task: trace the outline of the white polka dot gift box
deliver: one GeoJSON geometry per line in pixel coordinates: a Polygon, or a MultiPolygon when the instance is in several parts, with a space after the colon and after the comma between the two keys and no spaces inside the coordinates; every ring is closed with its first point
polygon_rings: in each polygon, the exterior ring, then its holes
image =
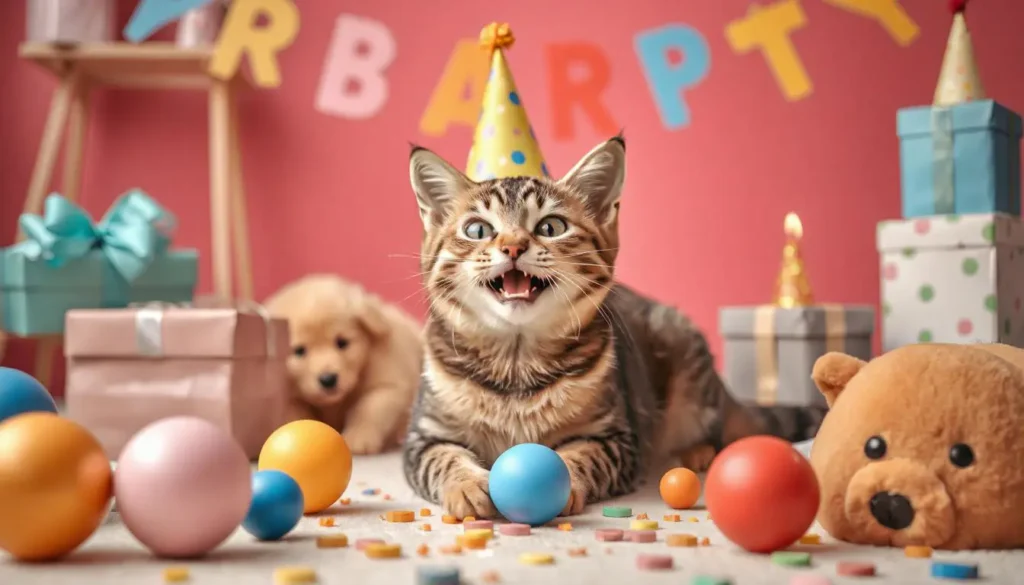
{"type": "Polygon", "coordinates": [[[1021,305],[1024,292],[1024,225],[1018,217],[1005,214],[969,214],[886,221],[879,224],[877,230],[877,245],[880,255],[883,350],[887,351],[908,344],[923,342],[963,343],[997,342],[1024,347],[1024,317],[1021,305]]]}
{"type": "Polygon", "coordinates": [[[841,351],[865,360],[870,360],[876,313],[872,306],[862,305],[818,304],[788,308],[772,305],[725,307],[720,309],[719,328],[724,341],[724,378],[731,392],[742,402],[766,405],[805,406],[812,405],[825,406],[824,398],[809,377],[815,361],[829,351],[841,351]]]}

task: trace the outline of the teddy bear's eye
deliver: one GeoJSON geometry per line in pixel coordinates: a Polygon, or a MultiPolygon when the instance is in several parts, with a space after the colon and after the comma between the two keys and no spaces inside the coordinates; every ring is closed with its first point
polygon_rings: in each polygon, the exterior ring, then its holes
{"type": "Polygon", "coordinates": [[[887,443],[881,436],[871,436],[866,442],[864,446],[864,454],[870,459],[876,460],[884,457],[887,451],[887,443]]]}
{"type": "Polygon", "coordinates": [[[297,357],[301,357],[305,356],[306,350],[305,346],[300,345],[293,347],[293,354],[297,357]]]}
{"type": "Polygon", "coordinates": [[[952,464],[960,468],[965,468],[971,465],[975,459],[973,451],[970,446],[962,443],[958,443],[953,445],[950,449],[949,454],[949,459],[952,464]]]}
{"type": "Polygon", "coordinates": [[[347,347],[349,343],[347,339],[341,337],[337,337],[336,340],[336,346],[339,350],[343,350],[347,347]]]}

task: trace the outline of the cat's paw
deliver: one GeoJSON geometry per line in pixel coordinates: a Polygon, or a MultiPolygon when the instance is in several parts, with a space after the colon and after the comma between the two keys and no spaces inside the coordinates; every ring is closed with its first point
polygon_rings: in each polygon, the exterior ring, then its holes
{"type": "Polygon", "coordinates": [[[469,475],[452,480],[445,486],[443,496],[443,506],[448,513],[460,519],[470,516],[480,519],[494,518],[497,512],[489,495],[488,486],[488,477],[487,473],[469,475]]]}
{"type": "Polygon", "coordinates": [[[571,484],[571,488],[568,501],[560,516],[570,516],[580,514],[584,510],[586,503],[586,492],[575,480],[571,484]]]}

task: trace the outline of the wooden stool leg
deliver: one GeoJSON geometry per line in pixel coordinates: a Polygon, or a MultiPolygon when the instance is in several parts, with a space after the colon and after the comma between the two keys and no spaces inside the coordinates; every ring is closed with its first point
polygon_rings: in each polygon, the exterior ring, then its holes
{"type": "Polygon", "coordinates": [[[248,232],[248,220],[240,138],[239,110],[237,96],[233,94],[230,103],[230,159],[232,214],[232,229],[235,262],[237,262],[237,282],[240,299],[250,301],[254,300],[250,242],[248,232]]]}
{"type": "Polygon", "coordinates": [[[87,83],[83,81],[77,84],[71,99],[69,117],[65,142],[65,153],[62,194],[68,199],[74,201],[79,200],[82,182],[86,135],[88,129],[89,107],[89,95],[90,89],[87,83]]]}
{"type": "Polygon", "coordinates": [[[45,387],[52,392],[53,370],[54,357],[61,344],[61,336],[47,336],[36,339],[35,356],[34,375],[39,382],[45,387]]]}
{"type": "Polygon", "coordinates": [[[230,238],[231,192],[230,167],[230,114],[229,110],[230,96],[229,82],[213,80],[209,92],[209,124],[211,228],[214,292],[218,297],[228,300],[232,299],[232,275],[230,238]]]}
{"type": "MultiPolygon", "coordinates": [[[[50,109],[44,128],[24,207],[26,213],[40,213],[49,187],[67,120],[72,99],[80,82],[80,76],[73,71],[62,79],[52,98],[50,109]]],[[[19,241],[25,237],[19,230],[19,241]]]]}

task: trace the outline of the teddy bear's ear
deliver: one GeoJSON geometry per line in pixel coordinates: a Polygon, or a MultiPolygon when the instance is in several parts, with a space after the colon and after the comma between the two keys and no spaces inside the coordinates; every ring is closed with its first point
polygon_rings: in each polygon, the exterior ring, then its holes
{"type": "Polygon", "coordinates": [[[828,405],[831,408],[848,383],[860,370],[867,362],[844,353],[838,352],[829,352],[816,360],[811,376],[818,388],[825,397],[828,405]]]}

